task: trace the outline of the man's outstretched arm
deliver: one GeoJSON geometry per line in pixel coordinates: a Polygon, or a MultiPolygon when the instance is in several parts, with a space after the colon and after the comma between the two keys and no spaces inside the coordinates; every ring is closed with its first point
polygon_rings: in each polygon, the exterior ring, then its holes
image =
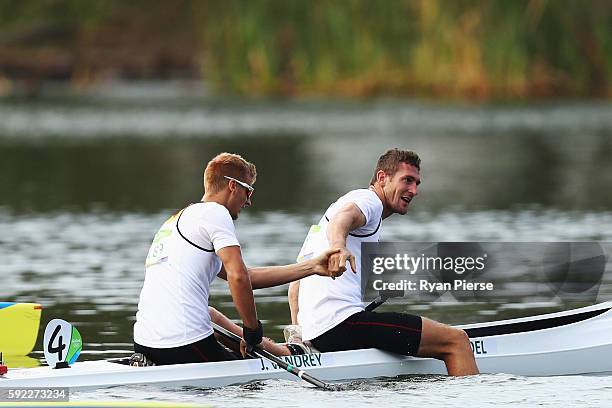
{"type": "Polygon", "coordinates": [[[323,276],[331,276],[333,277],[340,276],[347,268],[339,268],[332,274],[328,268],[329,257],[339,252],[341,249],[329,249],[315,258],[308,260],[299,263],[281,266],[270,266],[249,268],[251,283],[254,289],[276,286],[296,281],[315,274],[323,276]]]}

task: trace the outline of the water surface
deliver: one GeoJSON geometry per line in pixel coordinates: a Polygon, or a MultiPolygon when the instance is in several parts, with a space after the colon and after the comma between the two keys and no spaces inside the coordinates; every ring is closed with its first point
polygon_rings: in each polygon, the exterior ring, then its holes
{"type": "MultiPolygon", "coordinates": [[[[253,206],[243,212],[235,227],[248,265],[292,263],[311,223],[316,223],[325,207],[349,189],[367,186],[377,157],[388,147],[414,148],[422,156],[422,185],[408,215],[392,217],[384,222],[383,241],[612,241],[612,110],[608,104],[578,104],[490,107],[444,106],[388,101],[366,103],[312,102],[295,103],[215,101],[146,101],[93,99],[83,100],[0,101],[0,275],[2,279],[0,301],[37,301],[44,305],[42,327],[54,317],[75,323],[84,337],[83,360],[128,355],[131,351],[132,326],[144,272],[144,259],[153,236],[167,216],[202,196],[202,168],[211,157],[222,151],[239,152],[259,167],[253,206]]],[[[130,387],[76,394],[76,398],[157,399],[241,406],[335,406],[340,397],[345,404],[364,405],[375,402],[403,406],[422,404],[460,406],[533,405],[601,406],[610,390],[608,377],[525,378],[502,374],[463,379],[428,377],[356,382],[349,392],[326,393],[295,383],[273,381],[214,390],[171,390],[130,387]]],[[[519,285],[512,296],[501,296],[482,302],[415,301],[383,306],[387,309],[421,313],[448,323],[468,323],[544,313],[578,306],[553,297],[543,298],[529,280],[529,276],[511,275],[519,285]]],[[[280,341],[282,328],[289,320],[285,286],[256,291],[257,305],[268,335],[280,341]]],[[[213,285],[211,304],[236,318],[226,283],[219,281],[213,285]]],[[[612,300],[612,287],[606,275],[596,301],[612,300]]],[[[40,335],[33,357],[41,357],[40,335]]]]}

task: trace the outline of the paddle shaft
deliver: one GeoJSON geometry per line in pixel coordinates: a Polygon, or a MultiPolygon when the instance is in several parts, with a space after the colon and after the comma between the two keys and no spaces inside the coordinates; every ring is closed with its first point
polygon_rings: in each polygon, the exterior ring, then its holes
{"type": "Polygon", "coordinates": [[[395,297],[401,297],[405,294],[403,290],[386,290],[384,291],[380,291],[378,297],[368,305],[366,306],[365,310],[370,312],[374,310],[378,307],[383,304],[389,299],[395,297]]]}
{"type": "Polygon", "coordinates": [[[373,301],[365,307],[365,311],[372,311],[374,310],[384,303],[385,303],[386,299],[383,299],[379,296],[373,301]]]}
{"type": "MultiPolygon", "coordinates": [[[[323,382],[302,370],[299,369],[293,366],[282,359],[263,349],[259,346],[255,346],[249,354],[252,357],[264,358],[269,360],[283,369],[297,376],[307,382],[319,388],[330,388],[330,385],[323,382]]],[[[212,326],[217,333],[235,342],[239,345],[242,338],[213,322],[212,321],[212,326]]]]}

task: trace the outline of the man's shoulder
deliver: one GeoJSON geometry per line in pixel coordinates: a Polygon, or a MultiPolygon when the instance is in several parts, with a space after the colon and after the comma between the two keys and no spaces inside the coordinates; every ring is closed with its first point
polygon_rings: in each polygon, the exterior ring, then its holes
{"type": "Polygon", "coordinates": [[[185,216],[191,218],[196,219],[203,223],[218,224],[224,224],[229,223],[233,225],[233,221],[227,208],[222,205],[215,202],[200,202],[188,206],[184,211],[185,216]]]}
{"type": "Polygon", "coordinates": [[[348,203],[352,203],[357,206],[365,217],[367,224],[359,228],[371,229],[376,228],[379,223],[382,216],[383,206],[381,201],[375,192],[369,189],[356,189],[348,192],[331,205],[325,215],[330,219],[343,207],[348,203]]]}
{"type": "Polygon", "coordinates": [[[351,190],[344,194],[341,198],[355,198],[374,199],[378,199],[378,197],[375,192],[367,188],[359,188],[361,189],[357,189],[351,190]]]}
{"type": "Polygon", "coordinates": [[[380,207],[382,210],[382,203],[380,199],[374,191],[367,189],[362,188],[349,191],[338,199],[336,203],[343,204],[350,202],[356,203],[361,208],[361,204],[376,207],[380,207]]]}

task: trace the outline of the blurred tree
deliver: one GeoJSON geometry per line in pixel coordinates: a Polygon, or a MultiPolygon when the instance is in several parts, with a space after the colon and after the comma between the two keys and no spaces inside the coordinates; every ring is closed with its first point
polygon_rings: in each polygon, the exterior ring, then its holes
{"type": "Polygon", "coordinates": [[[605,0],[514,0],[349,0],[345,1],[323,0],[178,0],[166,1],[0,0],[0,78],[28,80],[54,78],[70,79],[77,87],[108,78],[143,78],[202,77],[220,93],[291,96],[324,95],[354,96],[397,95],[483,99],[539,97],[609,97],[612,60],[612,2],[605,0]]]}

